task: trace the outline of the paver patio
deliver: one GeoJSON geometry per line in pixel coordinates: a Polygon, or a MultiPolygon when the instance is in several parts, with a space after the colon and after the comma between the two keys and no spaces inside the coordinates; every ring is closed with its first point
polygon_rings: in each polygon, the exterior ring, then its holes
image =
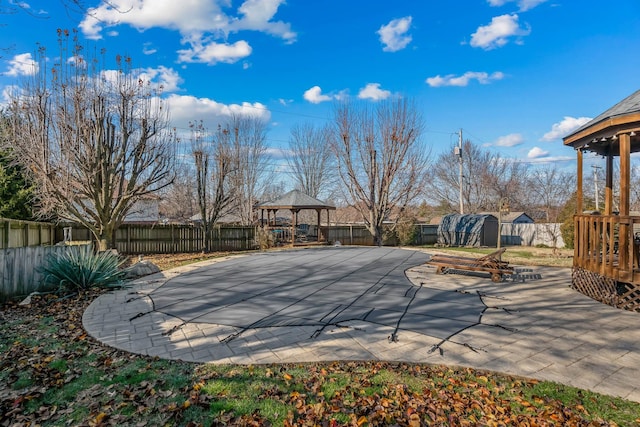
{"type": "Polygon", "coordinates": [[[435,268],[423,264],[430,255],[421,251],[390,248],[340,246],[266,252],[208,261],[149,276],[134,282],[131,288],[100,296],[86,311],[82,321],[90,334],[106,344],[131,352],[187,361],[242,364],[344,360],[384,360],[459,365],[555,381],[640,401],[640,314],[605,306],[570,289],[571,270],[545,267],[517,268],[514,276],[494,284],[487,274],[435,274],[435,268]]]}

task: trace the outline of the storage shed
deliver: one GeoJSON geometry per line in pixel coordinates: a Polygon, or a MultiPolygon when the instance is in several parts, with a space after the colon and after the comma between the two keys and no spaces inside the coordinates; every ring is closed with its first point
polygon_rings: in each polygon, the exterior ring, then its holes
{"type": "Polygon", "coordinates": [[[486,214],[451,214],[443,217],[438,229],[438,244],[448,246],[471,246],[475,247],[488,246],[497,246],[498,224],[498,220],[495,216],[486,214]]]}

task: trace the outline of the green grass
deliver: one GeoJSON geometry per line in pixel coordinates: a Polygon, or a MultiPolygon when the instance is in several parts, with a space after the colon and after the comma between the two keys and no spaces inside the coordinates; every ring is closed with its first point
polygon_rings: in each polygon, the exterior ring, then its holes
{"type": "Polygon", "coordinates": [[[566,407],[583,407],[587,414],[596,414],[597,418],[606,419],[615,419],[618,424],[623,425],[636,425],[640,424],[638,420],[638,404],[623,399],[612,397],[603,398],[600,394],[552,382],[544,382],[537,383],[525,393],[530,400],[541,399],[549,399],[561,401],[566,407]]]}
{"type": "MultiPolygon", "coordinates": [[[[456,252],[460,252],[472,254],[480,254],[484,255],[492,253],[496,251],[496,248],[485,248],[463,247],[452,247],[440,248],[439,246],[438,250],[456,252]]],[[[533,252],[528,250],[514,249],[511,247],[504,253],[511,255],[526,258],[534,258],[535,256],[533,252]]]]}
{"type": "Polygon", "coordinates": [[[563,385],[462,368],[421,364],[381,362],[341,362],[245,366],[231,365],[193,364],[134,355],[106,347],[85,336],[79,322],[82,310],[70,308],[82,301],[65,301],[36,307],[23,312],[16,308],[4,308],[2,314],[7,321],[0,324],[0,425],[25,424],[48,426],[71,425],[204,425],[273,424],[323,425],[335,420],[338,424],[387,425],[407,425],[410,412],[417,409],[424,424],[448,425],[451,419],[470,420],[471,425],[488,425],[491,419],[509,426],[516,424],[542,425],[558,416],[555,425],[640,425],[640,404],[563,385]],[[18,411],[8,419],[1,418],[17,407],[18,411]]]}
{"type": "MultiPolygon", "coordinates": [[[[572,255],[574,251],[565,249],[555,251],[551,248],[526,247],[518,246],[508,246],[502,255],[501,259],[515,265],[541,266],[564,267],[571,267],[573,263],[572,255]]],[[[456,247],[444,247],[424,246],[423,249],[427,252],[431,250],[439,252],[447,252],[452,253],[458,256],[473,257],[478,257],[489,254],[496,251],[496,248],[456,247]]]]}

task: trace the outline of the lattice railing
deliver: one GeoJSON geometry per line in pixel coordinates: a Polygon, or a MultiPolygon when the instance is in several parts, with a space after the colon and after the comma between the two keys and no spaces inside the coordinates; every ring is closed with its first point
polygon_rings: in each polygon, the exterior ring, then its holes
{"type": "Polygon", "coordinates": [[[612,279],[579,267],[574,267],[572,274],[572,287],[587,296],[593,299],[615,307],[627,310],[640,312],[640,285],[618,282],[612,279]]]}

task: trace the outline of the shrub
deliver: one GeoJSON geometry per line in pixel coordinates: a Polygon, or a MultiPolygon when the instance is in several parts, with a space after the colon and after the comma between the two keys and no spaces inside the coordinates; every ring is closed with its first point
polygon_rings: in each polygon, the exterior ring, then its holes
{"type": "Polygon", "coordinates": [[[418,230],[416,226],[416,222],[415,218],[411,217],[402,217],[398,222],[395,229],[397,238],[399,244],[405,246],[415,244],[415,239],[418,234],[418,230]]]}
{"type": "Polygon", "coordinates": [[[562,236],[567,249],[574,249],[574,222],[573,218],[569,218],[564,221],[560,227],[562,236]]]}
{"type": "Polygon", "coordinates": [[[50,256],[43,270],[45,278],[45,286],[72,291],[79,291],[88,289],[92,287],[116,287],[121,285],[125,273],[120,268],[123,262],[118,256],[111,252],[94,253],[90,248],[80,248],[80,250],[66,250],[60,253],[55,253],[50,256]]]}
{"type": "Polygon", "coordinates": [[[269,230],[258,226],[255,236],[256,244],[260,250],[265,250],[275,246],[275,241],[273,233],[269,230]]]}

